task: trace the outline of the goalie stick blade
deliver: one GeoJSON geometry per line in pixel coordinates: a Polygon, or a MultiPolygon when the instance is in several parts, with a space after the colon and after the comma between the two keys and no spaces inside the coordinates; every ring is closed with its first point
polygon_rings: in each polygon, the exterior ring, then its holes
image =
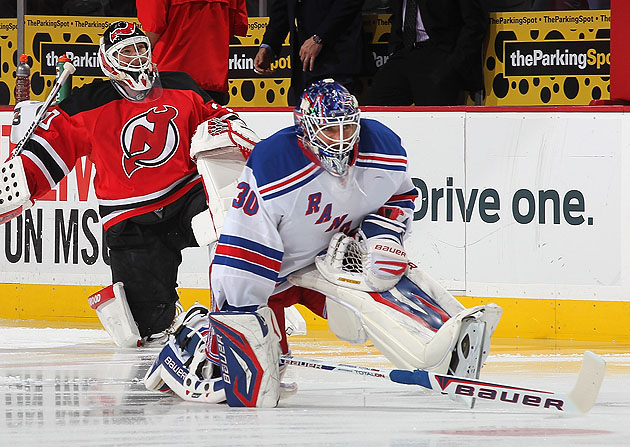
{"type": "Polygon", "coordinates": [[[569,394],[565,394],[494,383],[460,377],[437,374],[423,370],[380,369],[349,365],[283,355],[282,360],[284,364],[333,371],[342,372],[385,379],[397,383],[420,386],[450,396],[466,396],[476,398],[477,402],[487,400],[516,409],[527,408],[561,412],[567,414],[582,414],[588,412],[593,406],[599,391],[605,371],[605,361],[590,351],[586,351],[575,387],[569,394]]]}
{"type": "Polygon", "coordinates": [[[578,411],[582,413],[588,412],[593,406],[599,393],[606,369],[606,362],[599,356],[590,351],[585,351],[581,367],[576,384],[573,389],[569,394],[569,398],[578,411]]]}
{"type": "Polygon", "coordinates": [[[415,383],[426,387],[426,382],[430,382],[430,389],[446,394],[475,397],[479,402],[485,400],[508,404],[517,407],[559,411],[569,414],[584,414],[592,408],[599,392],[605,371],[605,363],[602,358],[587,350],[584,355],[577,381],[572,391],[568,394],[517,387],[452,376],[441,375],[422,370],[410,371],[393,370],[391,374],[392,380],[401,383],[415,383]]]}

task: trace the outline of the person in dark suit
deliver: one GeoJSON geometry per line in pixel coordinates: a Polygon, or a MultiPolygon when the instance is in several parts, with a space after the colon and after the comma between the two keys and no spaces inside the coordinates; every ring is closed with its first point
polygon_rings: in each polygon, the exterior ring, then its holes
{"type": "Polygon", "coordinates": [[[463,103],[464,91],[475,92],[483,88],[482,71],[482,45],[488,26],[487,11],[480,0],[392,0],[391,34],[389,43],[392,54],[376,75],[363,103],[369,105],[454,105],[463,103]]]}
{"type": "Polygon", "coordinates": [[[273,0],[270,5],[268,25],[265,32],[261,46],[255,58],[254,65],[257,72],[263,74],[272,74],[271,63],[280,54],[281,46],[290,31],[292,79],[288,99],[289,105],[294,105],[305,88],[315,81],[331,77],[344,86],[352,93],[356,95],[361,87],[358,77],[363,72],[366,61],[365,47],[363,42],[361,12],[364,0],[273,0]]]}

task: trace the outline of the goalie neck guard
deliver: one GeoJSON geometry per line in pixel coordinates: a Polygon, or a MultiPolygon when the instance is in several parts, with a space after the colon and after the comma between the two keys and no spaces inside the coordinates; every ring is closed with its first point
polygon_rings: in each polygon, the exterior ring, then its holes
{"type": "Polygon", "coordinates": [[[119,93],[124,97],[133,101],[140,101],[146,98],[158,82],[159,78],[157,70],[151,59],[151,47],[149,39],[134,23],[123,21],[118,21],[111,24],[105,31],[100,40],[99,51],[99,64],[103,72],[110,80],[119,93]]]}
{"type": "Polygon", "coordinates": [[[326,79],[315,82],[302,93],[299,105],[294,109],[294,117],[296,133],[302,149],[308,157],[318,165],[334,176],[341,177],[346,175],[350,166],[354,164],[357,155],[360,126],[360,112],[356,98],[344,87],[332,79],[326,79]]]}

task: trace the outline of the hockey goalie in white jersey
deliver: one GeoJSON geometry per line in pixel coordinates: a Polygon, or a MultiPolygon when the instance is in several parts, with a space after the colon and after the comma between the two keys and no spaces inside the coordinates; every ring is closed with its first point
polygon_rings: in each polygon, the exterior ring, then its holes
{"type": "Polygon", "coordinates": [[[407,155],[397,134],[375,120],[361,119],[356,99],[341,85],[330,79],[316,82],[305,91],[295,112],[295,127],[285,128],[256,145],[237,184],[238,192],[227,215],[214,256],[211,271],[212,308],[207,346],[202,341],[208,330],[205,308],[193,308],[180,331],[165,347],[144,378],[147,389],[169,389],[188,401],[226,402],[231,406],[276,407],[281,393],[281,354],[289,351],[284,328],[284,308],[299,303],[328,320],[330,328],[339,338],[358,344],[369,339],[396,367],[410,369],[418,368],[476,378],[488,352],[490,338],[501,316],[501,310],[493,304],[466,309],[449,293],[409,261],[403,243],[411,221],[417,192],[407,172],[407,155]]]}

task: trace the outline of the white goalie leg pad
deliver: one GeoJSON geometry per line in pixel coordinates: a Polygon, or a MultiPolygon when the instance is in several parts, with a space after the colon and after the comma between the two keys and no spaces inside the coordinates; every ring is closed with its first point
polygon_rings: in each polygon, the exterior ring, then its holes
{"type": "Polygon", "coordinates": [[[90,296],[88,299],[89,306],[96,311],[98,317],[106,331],[118,346],[124,348],[138,347],[141,346],[141,338],[136,324],[134,320],[128,304],[122,281],[109,286],[90,296]]]}
{"type": "Polygon", "coordinates": [[[255,312],[211,312],[210,317],[216,337],[227,402],[230,407],[276,407],[280,397],[280,374],[279,370],[281,350],[280,345],[280,332],[272,310],[267,307],[261,307],[255,312]]]}
{"type": "Polygon", "coordinates": [[[289,281],[293,284],[313,289],[324,293],[338,304],[345,307],[359,319],[366,334],[377,348],[398,368],[411,369],[417,368],[434,370],[443,374],[447,371],[453,351],[458,341],[463,320],[468,317],[483,315],[487,306],[480,306],[462,310],[450,317],[441,309],[441,313],[428,307],[422,308],[404,296],[402,292],[396,288],[389,291],[384,294],[368,293],[339,286],[326,281],[312,265],[289,276],[289,281]],[[421,319],[417,316],[428,312],[432,313],[432,318],[421,319]]]}
{"type": "Polygon", "coordinates": [[[222,228],[225,218],[226,213],[230,209],[232,201],[237,194],[237,189],[238,179],[244,166],[245,161],[243,156],[236,147],[229,147],[214,150],[210,152],[203,152],[198,154],[196,159],[197,169],[202,178],[208,197],[208,204],[211,215],[211,222],[214,233],[214,239],[216,240],[222,228]]]}
{"type": "Polygon", "coordinates": [[[408,278],[419,287],[439,305],[443,309],[450,315],[455,315],[464,310],[465,308],[459,301],[438,282],[412,263],[410,263],[410,266],[405,275],[408,278]]]}
{"type": "Polygon", "coordinates": [[[31,207],[33,203],[30,199],[30,193],[23,164],[22,158],[19,156],[0,164],[0,225],[18,216],[25,210],[31,207]]]}
{"type": "Polygon", "coordinates": [[[340,339],[355,344],[364,344],[367,340],[367,335],[362,324],[360,313],[357,309],[350,308],[347,304],[345,305],[338,303],[331,297],[326,297],[326,310],[329,329],[340,339]]]}
{"type": "Polygon", "coordinates": [[[191,220],[191,227],[197,244],[201,247],[210,245],[218,241],[218,236],[209,208],[196,215],[191,220]]]}

